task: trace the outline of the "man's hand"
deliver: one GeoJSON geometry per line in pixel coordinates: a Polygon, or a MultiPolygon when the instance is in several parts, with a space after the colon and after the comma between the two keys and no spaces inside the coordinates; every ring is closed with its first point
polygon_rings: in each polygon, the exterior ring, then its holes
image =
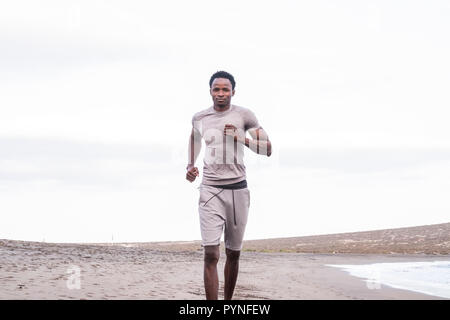
{"type": "Polygon", "coordinates": [[[243,144],[243,140],[245,139],[245,136],[242,136],[242,134],[234,125],[230,124],[226,124],[224,128],[224,135],[226,136],[230,136],[234,137],[234,141],[242,142],[243,144]]]}
{"type": "Polygon", "coordinates": [[[197,178],[195,177],[199,176],[199,172],[197,167],[192,167],[187,171],[186,175],[186,179],[191,182],[192,182],[197,178]]]}

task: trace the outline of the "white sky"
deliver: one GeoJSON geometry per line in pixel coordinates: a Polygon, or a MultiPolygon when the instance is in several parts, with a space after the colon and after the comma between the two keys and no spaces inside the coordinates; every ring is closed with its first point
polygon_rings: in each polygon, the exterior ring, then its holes
{"type": "MultiPolygon", "coordinates": [[[[194,113],[211,106],[207,82],[213,72],[224,69],[234,74],[237,84],[233,103],[252,109],[273,142],[274,152],[271,158],[257,156],[247,149],[245,158],[252,201],[246,239],[308,235],[449,222],[450,162],[449,89],[450,85],[450,4],[446,1],[322,1],[12,1],[0,3],[0,215],[0,238],[55,241],[133,241],[188,240],[200,238],[197,210],[199,180],[191,184],[184,179],[191,117],[194,113]]],[[[201,157],[197,164],[202,172],[201,157]]]]}

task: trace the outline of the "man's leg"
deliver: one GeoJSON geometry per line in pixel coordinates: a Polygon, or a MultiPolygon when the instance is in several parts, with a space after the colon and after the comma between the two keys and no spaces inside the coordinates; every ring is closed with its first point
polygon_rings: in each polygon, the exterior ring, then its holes
{"type": "Polygon", "coordinates": [[[218,293],[219,283],[217,269],[217,264],[220,256],[219,245],[214,246],[204,246],[204,284],[206,296],[206,300],[218,300],[218,293]]]}
{"type": "Polygon", "coordinates": [[[225,265],[224,274],[225,278],[224,295],[224,300],[231,300],[234,292],[235,286],[237,279],[239,267],[239,263],[240,251],[231,250],[226,247],[226,255],[227,257],[225,265]]]}

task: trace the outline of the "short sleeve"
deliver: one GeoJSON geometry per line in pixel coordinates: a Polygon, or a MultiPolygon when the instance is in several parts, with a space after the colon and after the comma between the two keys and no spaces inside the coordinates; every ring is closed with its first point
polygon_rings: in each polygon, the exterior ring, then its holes
{"type": "Polygon", "coordinates": [[[247,110],[247,111],[245,114],[245,131],[246,131],[253,128],[259,128],[260,126],[258,121],[255,115],[251,110],[247,110]]]}

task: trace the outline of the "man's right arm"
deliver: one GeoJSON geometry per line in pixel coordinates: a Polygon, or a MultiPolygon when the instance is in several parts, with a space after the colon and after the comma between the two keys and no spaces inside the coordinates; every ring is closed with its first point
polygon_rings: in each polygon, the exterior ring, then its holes
{"type": "Polygon", "coordinates": [[[188,162],[187,169],[191,168],[189,167],[194,167],[196,161],[201,150],[201,136],[199,132],[196,129],[192,128],[191,134],[189,139],[188,156],[188,162]]]}
{"type": "Polygon", "coordinates": [[[188,164],[186,168],[188,172],[187,173],[186,178],[191,182],[195,181],[195,176],[199,176],[198,170],[195,166],[195,163],[200,153],[202,144],[201,143],[201,136],[199,132],[194,128],[192,128],[191,134],[189,139],[188,154],[188,164]]]}

